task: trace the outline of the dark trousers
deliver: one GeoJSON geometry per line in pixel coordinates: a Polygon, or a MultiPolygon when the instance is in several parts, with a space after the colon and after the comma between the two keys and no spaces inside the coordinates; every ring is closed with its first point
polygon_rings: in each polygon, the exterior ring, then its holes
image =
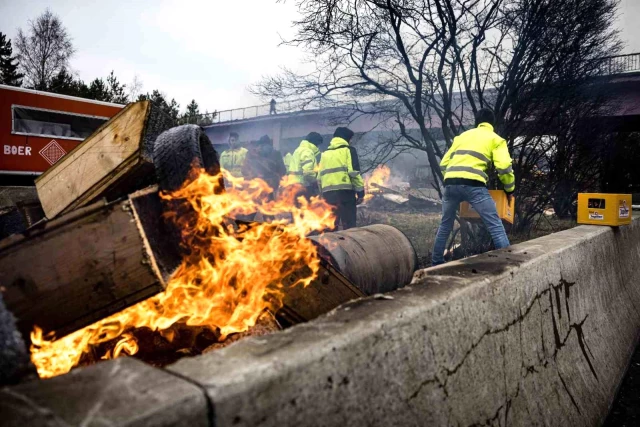
{"type": "Polygon", "coordinates": [[[343,229],[347,229],[356,227],[357,210],[356,203],[356,196],[354,191],[344,190],[338,190],[336,191],[330,191],[323,193],[323,197],[327,203],[331,205],[333,208],[336,218],[334,226],[334,230],[338,230],[338,225],[342,224],[343,229]]]}

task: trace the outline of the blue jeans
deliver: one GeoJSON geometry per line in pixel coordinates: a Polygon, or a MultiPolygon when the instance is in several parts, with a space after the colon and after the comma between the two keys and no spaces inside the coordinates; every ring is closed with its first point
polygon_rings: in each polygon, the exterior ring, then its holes
{"type": "Polygon", "coordinates": [[[444,253],[448,239],[452,231],[457,210],[461,202],[466,201],[470,203],[480,216],[491,236],[496,249],[504,248],[510,245],[507,235],[501,220],[498,215],[495,204],[486,187],[476,187],[464,185],[451,185],[445,187],[443,197],[443,211],[441,223],[438,230],[434,246],[432,257],[432,265],[438,265],[444,263],[444,253]]]}

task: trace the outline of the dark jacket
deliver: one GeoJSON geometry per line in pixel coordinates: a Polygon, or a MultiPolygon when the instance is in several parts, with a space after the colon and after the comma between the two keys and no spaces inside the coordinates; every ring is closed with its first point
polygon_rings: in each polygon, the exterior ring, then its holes
{"type": "Polygon", "coordinates": [[[287,173],[281,153],[274,149],[269,155],[265,157],[254,151],[250,150],[246,157],[242,172],[245,180],[249,180],[259,178],[265,181],[274,191],[278,189],[280,181],[287,173]]]}

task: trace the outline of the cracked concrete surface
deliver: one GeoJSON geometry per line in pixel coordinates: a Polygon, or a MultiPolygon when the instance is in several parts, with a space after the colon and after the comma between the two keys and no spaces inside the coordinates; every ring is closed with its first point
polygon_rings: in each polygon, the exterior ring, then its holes
{"type": "Polygon", "coordinates": [[[410,426],[441,425],[462,426],[599,425],[605,417],[634,348],[640,329],[640,221],[619,229],[583,226],[480,256],[417,272],[411,285],[390,294],[391,299],[370,298],[353,301],[312,322],[270,335],[246,339],[206,355],[182,360],[162,371],[128,358],[106,362],[53,379],[0,389],[0,412],[16,425],[27,419],[30,425],[115,425],[306,426],[410,426]]]}
{"type": "Polygon", "coordinates": [[[599,425],[605,417],[640,331],[640,312],[635,308],[640,301],[639,273],[632,267],[640,264],[640,222],[619,230],[582,226],[496,252],[416,273],[412,286],[392,293],[393,300],[366,299],[352,302],[318,320],[275,335],[246,340],[214,353],[181,361],[168,369],[204,385],[214,405],[216,426],[280,426],[389,425],[406,426],[439,425],[473,426],[540,425],[599,425]]]}
{"type": "Polygon", "coordinates": [[[151,367],[132,358],[121,358],[84,369],[75,370],[66,375],[46,380],[27,382],[13,387],[0,389],[0,425],[8,427],[41,426],[51,427],[90,426],[112,427],[121,426],[210,426],[212,414],[208,412],[208,402],[200,387],[165,371],[151,367]]]}

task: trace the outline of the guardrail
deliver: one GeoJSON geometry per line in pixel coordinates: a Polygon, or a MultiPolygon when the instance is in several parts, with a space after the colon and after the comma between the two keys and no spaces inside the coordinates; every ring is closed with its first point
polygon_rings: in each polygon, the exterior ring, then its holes
{"type": "Polygon", "coordinates": [[[619,55],[603,58],[605,61],[601,70],[601,75],[610,75],[627,73],[640,71],[640,53],[633,53],[631,54],[619,55]]]}
{"type": "MultiPolygon", "coordinates": [[[[328,100],[327,99],[317,100],[302,99],[278,102],[275,105],[275,112],[271,110],[271,103],[241,108],[231,109],[202,115],[195,118],[193,122],[201,125],[214,124],[238,120],[248,119],[278,114],[297,112],[308,110],[313,110],[340,105],[340,98],[328,100]]],[[[627,73],[640,71],[640,53],[634,53],[630,54],[618,55],[602,58],[604,62],[601,67],[600,75],[610,75],[627,73]]]]}
{"type": "Polygon", "coordinates": [[[210,124],[219,123],[230,121],[242,120],[272,115],[283,114],[304,111],[310,111],[339,105],[340,102],[339,99],[301,99],[276,102],[273,109],[271,103],[240,108],[220,111],[201,116],[210,124]]]}

